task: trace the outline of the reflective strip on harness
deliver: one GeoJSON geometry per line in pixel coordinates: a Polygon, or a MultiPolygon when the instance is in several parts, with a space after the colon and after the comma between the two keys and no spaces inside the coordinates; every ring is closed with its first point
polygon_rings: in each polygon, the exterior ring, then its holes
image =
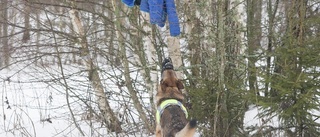
{"type": "Polygon", "coordinates": [[[160,124],[160,118],[165,108],[171,105],[176,105],[180,106],[180,108],[184,111],[186,118],[188,118],[188,114],[187,110],[180,101],[179,101],[175,99],[169,99],[164,101],[160,104],[161,105],[157,107],[156,118],[157,123],[160,124]]]}

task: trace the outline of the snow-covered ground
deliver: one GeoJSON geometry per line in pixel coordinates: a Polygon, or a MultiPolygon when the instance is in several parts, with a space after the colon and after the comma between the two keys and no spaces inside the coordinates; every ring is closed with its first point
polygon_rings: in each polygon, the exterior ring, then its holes
{"type": "MultiPolygon", "coordinates": [[[[74,137],[82,136],[74,124],[75,123],[71,116],[67,103],[66,90],[58,68],[31,67],[25,68],[21,64],[14,67],[11,67],[10,70],[6,69],[1,70],[1,81],[0,85],[1,89],[1,106],[0,135],[2,137],[22,137],[27,136],[34,137],[63,136],[74,137]]],[[[79,73],[80,69],[76,69],[69,66],[64,70],[68,77],[69,97],[70,107],[72,110],[76,122],[79,126],[86,136],[97,136],[97,133],[104,135],[108,133],[106,129],[102,127],[93,119],[92,121],[84,120],[86,110],[88,109],[84,104],[85,100],[90,104],[90,99],[95,97],[89,92],[91,91],[90,84],[86,79],[85,74],[79,73]],[[78,73],[73,75],[73,73],[78,73]]],[[[116,108],[121,108],[117,102],[113,101],[110,105],[114,108],[116,113],[122,111],[116,108]]],[[[106,83],[106,85],[113,87],[114,85],[106,83]]],[[[111,96],[115,101],[116,96],[111,96]]],[[[91,104],[94,108],[95,104],[91,104]]]]}
{"type": "MultiPolygon", "coordinates": [[[[81,134],[75,125],[68,108],[65,90],[59,69],[60,68],[49,67],[31,67],[25,68],[21,64],[9,69],[3,69],[0,76],[1,80],[0,86],[1,88],[1,104],[0,137],[53,137],[58,136],[79,137],[81,134]]],[[[68,85],[70,89],[69,97],[70,107],[74,115],[76,122],[87,137],[93,137],[101,135],[117,136],[109,132],[95,121],[84,120],[84,113],[86,109],[81,99],[90,99],[86,96],[92,96],[89,92],[91,89],[88,82],[85,77],[86,74],[79,72],[80,68],[69,66],[64,69],[68,78],[68,85]]],[[[270,125],[274,126],[279,124],[277,117],[272,118],[266,122],[261,118],[258,117],[259,111],[256,106],[250,106],[250,109],[246,113],[244,121],[244,127],[259,127],[263,125],[270,125]]],[[[110,102],[116,113],[124,113],[120,104],[115,101],[110,102]]],[[[115,91],[119,91],[113,83],[109,81],[105,81],[107,86],[115,91]]],[[[138,133],[130,135],[120,135],[123,136],[147,137],[141,129],[141,133],[138,133]]],[[[129,131],[130,125],[124,125],[125,130],[129,131]]],[[[122,100],[117,95],[113,95],[112,98],[122,100]]],[[[133,115],[133,120],[139,120],[139,117],[133,115]]],[[[201,133],[197,133],[197,137],[201,135],[201,133]]],[[[123,101],[127,99],[122,99],[123,101]]]]}

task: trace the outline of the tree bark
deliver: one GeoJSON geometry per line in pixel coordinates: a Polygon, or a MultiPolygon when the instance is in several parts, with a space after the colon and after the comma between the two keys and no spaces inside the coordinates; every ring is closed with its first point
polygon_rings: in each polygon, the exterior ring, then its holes
{"type": "Polygon", "coordinates": [[[272,2],[274,0],[268,0],[267,7],[269,21],[268,22],[268,33],[267,37],[268,41],[267,52],[267,59],[266,74],[265,91],[265,96],[267,97],[271,95],[270,92],[269,88],[270,84],[269,80],[271,76],[271,57],[272,49],[274,41],[274,22],[278,7],[279,3],[279,0],[276,0],[275,5],[276,6],[271,6],[273,5],[272,2]]]}
{"type": "Polygon", "coordinates": [[[256,77],[257,70],[255,64],[257,62],[258,58],[257,54],[257,49],[261,46],[260,42],[261,38],[261,13],[262,1],[260,0],[247,0],[247,24],[248,44],[248,73],[249,85],[249,89],[250,91],[259,95],[257,84],[257,75],[256,77]]]}
{"type": "Polygon", "coordinates": [[[27,0],[25,0],[24,3],[24,16],[25,14],[24,19],[25,23],[24,21],[25,28],[23,29],[25,29],[23,35],[22,42],[25,43],[29,40],[30,40],[30,13],[31,11],[29,3],[27,0]]]}
{"type": "Polygon", "coordinates": [[[182,79],[183,77],[183,72],[181,66],[182,68],[182,62],[180,46],[180,41],[179,43],[180,39],[178,37],[174,37],[168,36],[167,41],[168,45],[168,49],[169,55],[172,60],[174,67],[176,70],[176,74],[179,79],[182,79]]]}
{"type": "MultiPolygon", "coordinates": [[[[0,43],[2,43],[3,33],[3,28],[2,30],[3,24],[4,23],[0,23],[0,43]]],[[[4,58],[3,51],[0,50],[1,51],[0,54],[0,67],[2,67],[3,63],[3,58],[2,60],[3,56],[4,58]]],[[[3,12],[5,11],[1,10],[0,11],[0,21],[3,22],[4,22],[3,16],[3,12]]],[[[4,5],[2,1],[0,1],[0,9],[4,9],[4,5]]],[[[1,49],[2,47],[3,46],[0,47],[1,49]]]]}
{"type": "Polygon", "coordinates": [[[218,0],[217,3],[217,32],[217,39],[216,43],[217,47],[217,51],[216,53],[218,62],[217,71],[218,77],[217,97],[215,106],[214,125],[213,124],[214,129],[213,136],[216,137],[223,136],[225,131],[227,132],[226,130],[228,125],[227,118],[223,118],[221,114],[227,112],[226,101],[225,84],[224,75],[226,62],[225,47],[225,9],[224,9],[226,5],[225,1],[221,0],[218,0]]]}
{"type": "Polygon", "coordinates": [[[136,91],[134,89],[132,83],[133,85],[132,79],[131,81],[129,66],[129,62],[127,58],[126,48],[124,42],[124,38],[122,34],[121,28],[121,24],[124,24],[120,17],[119,9],[118,8],[117,4],[118,2],[114,0],[112,2],[114,13],[115,11],[115,21],[116,35],[118,39],[118,42],[120,50],[121,57],[123,64],[125,81],[126,86],[130,94],[130,96],[132,99],[134,106],[137,110],[139,114],[139,115],[143,122],[149,133],[153,133],[154,130],[147,117],[146,113],[144,112],[142,104],[141,104],[138,96],[136,91]]]}
{"type": "Polygon", "coordinates": [[[155,113],[156,103],[155,96],[157,92],[158,82],[157,59],[158,61],[157,54],[155,47],[156,45],[153,44],[152,29],[149,25],[144,25],[147,24],[150,22],[148,14],[143,12],[142,15],[145,20],[143,21],[148,23],[143,23],[143,30],[145,31],[146,35],[143,36],[143,44],[144,50],[146,57],[146,61],[148,62],[142,63],[142,66],[150,66],[152,67],[147,67],[144,72],[145,73],[146,85],[149,92],[150,100],[151,105],[155,107],[152,107],[151,112],[152,110],[152,114],[156,114],[155,113]],[[148,63],[149,65],[146,64],[148,63]]]}
{"type": "Polygon", "coordinates": [[[8,17],[8,0],[3,0],[2,5],[2,10],[3,8],[2,14],[3,16],[2,17],[3,23],[2,28],[3,26],[2,37],[3,55],[2,55],[4,59],[3,61],[5,66],[8,66],[9,65],[10,57],[10,50],[8,34],[8,20],[9,22],[8,17]]]}
{"type": "Polygon", "coordinates": [[[101,80],[98,71],[98,67],[94,64],[93,59],[90,54],[88,45],[86,37],[82,23],[77,10],[73,9],[69,12],[71,19],[72,17],[72,23],[75,28],[76,32],[78,33],[80,42],[81,48],[82,49],[81,54],[84,60],[86,66],[89,72],[88,73],[89,79],[92,85],[95,92],[96,92],[96,96],[98,104],[98,106],[102,114],[103,121],[107,124],[107,128],[114,132],[118,132],[116,133],[122,132],[122,128],[121,127],[120,122],[114,113],[107,100],[101,80]]]}
{"type": "MultiPolygon", "coordinates": [[[[187,47],[189,51],[188,59],[190,60],[191,74],[194,79],[190,79],[190,84],[193,86],[197,86],[197,82],[196,82],[201,75],[200,68],[203,66],[200,66],[201,62],[202,52],[201,53],[202,48],[201,37],[203,37],[204,36],[203,31],[204,31],[201,27],[201,22],[200,18],[202,18],[201,15],[197,14],[197,13],[203,12],[199,9],[193,4],[190,1],[185,1],[184,5],[185,5],[186,11],[183,22],[187,22],[185,24],[185,30],[184,34],[186,35],[188,44],[187,47]]],[[[201,69],[204,70],[205,68],[201,69]]]]}

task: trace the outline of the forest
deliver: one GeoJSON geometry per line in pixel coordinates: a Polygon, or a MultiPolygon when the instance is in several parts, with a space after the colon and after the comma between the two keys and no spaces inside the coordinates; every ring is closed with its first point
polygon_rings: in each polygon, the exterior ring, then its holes
{"type": "Polygon", "coordinates": [[[162,60],[167,57],[171,58],[178,77],[182,80],[185,87],[183,91],[190,117],[198,119],[197,136],[206,137],[315,137],[320,135],[320,0],[141,0],[141,5],[137,3],[130,5],[122,0],[0,0],[0,87],[1,105],[0,136],[14,137],[59,136],[77,137],[81,136],[92,137],[154,137],[155,127],[155,97],[160,79],[162,60]],[[162,22],[155,22],[151,11],[154,7],[165,10],[162,22]],[[142,4],[146,1],[162,1],[163,5],[150,6],[148,12],[142,4]],[[247,118],[254,119],[253,124],[248,124],[247,118]],[[177,20],[171,16],[176,9],[177,20]],[[168,2],[175,2],[174,6],[168,6],[168,2]],[[254,110],[255,115],[247,115],[254,110]]]}

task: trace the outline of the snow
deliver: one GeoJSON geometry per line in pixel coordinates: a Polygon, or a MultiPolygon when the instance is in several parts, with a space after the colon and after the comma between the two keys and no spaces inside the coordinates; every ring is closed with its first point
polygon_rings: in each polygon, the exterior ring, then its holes
{"type": "MultiPolygon", "coordinates": [[[[0,124],[0,137],[25,137],[23,136],[37,137],[61,136],[76,137],[82,136],[78,129],[76,128],[67,104],[65,84],[61,75],[60,68],[53,65],[45,66],[39,66],[32,64],[25,64],[21,63],[10,67],[10,69],[1,69],[0,72],[1,101],[0,124]]],[[[99,119],[95,118],[89,120],[85,120],[89,108],[84,104],[87,103],[97,112],[97,106],[94,102],[95,97],[89,82],[86,76],[87,72],[81,72],[84,68],[68,64],[70,65],[64,65],[64,70],[69,89],[69,97],[70,107],[74,115],[76,122],[84,133],[86,137],[105,136],[117,136],[113,133],[109,132],[100,124],[99,119]]],[[[121,76],[119,70],[110,70],[102,76],[104,86],[106,86],[106,93],[109,97],[109,101],[115,113],[119,115],[120,120],[126,120],[126,124],[122,125],[123,129],[132,135],[119,135],[122,136],[141,136],[146,137],[146,133],[141,125],[140,119],[131,102],[132,101],[129,97],[129,93],[124,89],[119,88],[115,83],[119,82],[117,78],[111,78],[111,74],[121,76]],[[111,91],[119,94],[107,94],[111,91]]],[[[149,99],[149,95],[138,81],[135,85],[140,90],[142,98],[146,103],[142,103],[147,110],[152,106],[148,103],[149,99]]],[[[133,74],[136,79],[142,79],[142,77],[133,74]]],[[[105,66],[100,66],[107,70],[112,69],[105,66]]]]}
{"type": "MultiPolygon", "coordinates": [[[[60,78],[58,68],[53,67],[42,69],[31,64],[26,70],[21,64],[10,69],[12,70],[5,69],[1,70],[1,76],[2,82],[0,83],[1,91],[1,97],[3,101],[1,101],[2,110],[0,116],[3,117],[0,122],[0,136],[11,137],[30,136],[35,137],[52,136],[61,136],[76,137],[81,136],[80,132],[75,126],[68,109],[64,87],[60,85],[62,81],[60,78]],[[8,99],[9,104],[5,103],[8,99]],[[8,109],[9,105],[11,108],[8,109]]],[[[71,97],[70,98],[70,104],[77,122],[80,126],[81,130],[85,133],[85,136],[98,136],[98,133],[102,134],[115,135],[109,133],[106,129],[93,120],[92,121],[84,120],[83,119],[86,108],[79,99],[80,98],[89,98],[86,96],[92,96],[87,92],[91,91],[89,84],[84,76],[86,74],[78,73],[79,69],[78,70],[71,66],[67,66],[65,70],[69,76],[68,83],[71,89],[70,92],[70,96],[80,95],[78,98],[71,97]],[[73,76],[70,74],[78,74],[80,75],[73,76]],[[93,126],[89,127],[91,123],[93,126]]],[[[265,125],[269,125],[274,126],[280,124],[275,116],[265,123],[261,121],[268,118],[258,118],[259,110],[257,106],[250,106],[250,109],[246,112],[244,122],[244,127],[249,127],[253,126],[258,127],[265,125]]],[[[116,102],[112,102],[112,107],[120,109],[115,109],[117,113],[121,113],[125,110],[116,102]]],[[[110,88],[113,88],[109,90],[119,91],[111,81],[106,81],[106,85],[110,88]]],[[[139,119],[138,115],[133,115],[134,119],[138,121],[139,119]]],[[[118,96],[113,96],[114,99],[121,100],[118,96]]],[[[148,94],[142,95],[148,100],[148,94]]],[[[150,105],[145,104],[146,108],[150,108],[150,105]]],[[[128,101],[128,99],[121,99],[124,101],[128,101]]],[[[129,128],[127,124],[124,128],[129,128]]],[[[140,134],[145,134],[142,130],[140,134]]],[[[198,132],[196,136],[201,136],[198,132]]],[[[136,134],[131,136],[138,136],[136,134]]]]}
{"type": "Polygon", "coordinates": [[[245,115],[244,122],[245,127],[255,126],[259,127],[265,125],[274,126],[279,125],[279,122],[276,116],[262,117],[257,116],[261,113],[261,108],[260,108],[254,105],[250,105],[248,110],[245,115]],[[269,121],[266,121],[267,120],[269,121]]]}
{"type": "MultiPolygon", "coordinates": [[[[44,64],[38,66],[31,62],[24,61],[24,63],[14,65],[7,69],[0,69],[1,104],[0,117],[0,137],[52,137],[59,136],[77,137],[82,136],[76,127],[72,118],[66,102],[66,91],[65,84],[62,78],[60,69],[54,63],[50,64],[45,63],[53,61],[49,56],[46,61],[44,57],[44,64]]],[[[84,120],[85,113],[88,108],[83,100],[84,98],[96,111],[97,105],[91,102],[95,97],[87,77],[87,73],[82,70],[86,70],[85,66],[68,64],[63,66],[69,89],[70,106],[75,116],[75,119],[84,133],[86,137],[105,136],[117,136],[113,133],[110,133],[97,122],[98,119],[88,120],[84,120]]],[[[111,105],[117,114],[122,114],[127,110],[123,107],[129,107],[130,113],[127,120],[132,123],[123,126],[124,130],[135,132],[137,134],[127,135],[121,135],[130,137],[137,136],[146,137],[145,133],[139,125],[132,126],[134,120],[139,123],[139,117],[134,110],[130,102],[127,91],[118,87],[119,79],[110,77],[114,75],[121,77],[121,69],[108,67],[105,62],[99,62],[101,68],[104,68],[106,72],[101,75],[107,90],[121,93],[121,97],[117,95],[110,95],[106,92],[109,97],[111,105]]],[[[245,128],[251,135],[259,131],[250,129],[250,127],[258,128],[264,126],[280,127],[279,118],[275,115],[264,117],[258,115],[263,111],[258,106],[251,105],[245,115],[243,123],[245,128]]],[[[140,90],[140,96],[144,96],[141,100],[148,102],[149,95],[141,84],[137,83],[135,86],[140,90]]],[[[46,16],[40,16],[40,20],[45,21],[49,18],[53,21],[60,20],[50,13],[46,16]]],[[[49,54],[52,52],[51,44],[40,50],[49,54]]],[[[65,32],[72,32],[68,26],[61,28],[55,26],[54,30],[64,29],[65,32]]],[[[52,43],[51,36],[47,37],[51,39],[40,38],[46,41],[42,44],[52,43]]],[[[31,54],[22,49],[20,55],[25,54],[26,57],[31,54]]],[[[144,108],[151,108],[150,104],[144,103],[144,108]]],[[[238,9],[240,13],[244,13],[243,8],[239,6],[238,9]]],[[[245,14],[238,17],[245,22],[245,14]]],[[[313,110],[313,113],[320,114],[319,110],[313,110]]],[[[17,25],[23,25],[16,23],[22,20],[13,20],[17,25]]],[[[141,76],[134,74],[137,79],[141,79],[141,76]]],[[[71,63],[71,60],[64,60],[63,62],[71,63]]],[[[165,27],[160,29],[164,32],[167,31],[165,27]]],[[[12,38],[11,41],[19,41],[18,39],[12,38]]],[[[186,40],[179,41],[185,45],[186,40]]],[[[196,136],[202,136],[200,131],[196,136]]],[[[34,22],[30,25],[37,26],[34,22]]],[[[52,34],[43,34],[47,36],[52,34]]],[[[258,67],[262,64],[256,64],[258,67]]],[[[71,57],[63,57],[67,59],[71,57]]],[[[316,122],[320,122],[319,118],[316,122]]],[[[16,31],[19,31],[16,27],[16,31]]]]}

